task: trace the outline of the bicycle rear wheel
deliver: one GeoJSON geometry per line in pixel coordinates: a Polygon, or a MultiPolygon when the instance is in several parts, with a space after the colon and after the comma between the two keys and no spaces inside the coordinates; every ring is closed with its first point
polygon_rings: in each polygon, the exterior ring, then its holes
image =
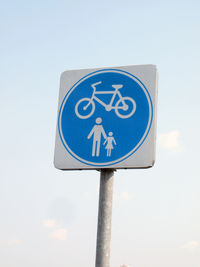
{"type": "Polygon", "coordinates": [[[124,119],[131,117],[135,112],[136,110],[136,102],[130,97],[121,97],[123,98],[119,99],[115,106],[115,111],[117,116],[124,119]]]}

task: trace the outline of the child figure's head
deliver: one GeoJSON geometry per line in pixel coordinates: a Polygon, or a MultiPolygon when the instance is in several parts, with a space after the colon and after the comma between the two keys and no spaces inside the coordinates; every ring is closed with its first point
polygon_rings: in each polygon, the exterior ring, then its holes
{"type": "Polygon", "coordinates": [[[113,134],[113,132],[109,132],[109,136],[112,136],[113,134]]]}

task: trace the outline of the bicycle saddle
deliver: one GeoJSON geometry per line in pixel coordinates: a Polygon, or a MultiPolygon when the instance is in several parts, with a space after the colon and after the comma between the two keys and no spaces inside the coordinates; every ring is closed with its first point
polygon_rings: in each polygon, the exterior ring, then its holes
{"type": "Polygon", "coordinates": [[[111,86],[117,90],[122,88],[124,86],[120,84],[118,85],[113,85],[111,86]]]}

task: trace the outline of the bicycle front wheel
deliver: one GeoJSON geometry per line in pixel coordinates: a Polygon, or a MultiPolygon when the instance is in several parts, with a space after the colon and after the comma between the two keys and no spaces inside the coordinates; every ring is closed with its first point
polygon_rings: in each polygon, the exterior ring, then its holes
{"type": "Polygon", "coordinates": [[[80,99],[77,103],[75,107],[75,113],[77,116],[78,117],[82,119],[86,119],[90,117],[91,117],[95,110],[95,105],[93,101],[92,102],[90,98],[84,98],[80,99]]]}
{"type": "Polygon", "coordinates": [[[136,109],[136,102],[130,97],[121,97],[123,98],[119,99],[115,106],[115,111],[117,116],[123,119],[129,118],[130,117],[135,113],[136,109]]]}

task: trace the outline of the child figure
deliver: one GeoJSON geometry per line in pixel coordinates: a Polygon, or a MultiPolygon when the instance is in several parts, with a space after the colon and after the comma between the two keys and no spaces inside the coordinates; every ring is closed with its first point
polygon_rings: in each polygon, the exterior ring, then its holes
{"type": "Polygon", "coordinates": [[[113,132],[109,132],[109,134],[107,135],[109,135],[104,142],[104,146],[105,145],[107,141],[107,144],[105,148],[106,150],[107,148],[107,155],[108,157],[111,156],[111,151],[113,148],[113,142],[116,146],[116,142],[113,136],[113,132]]]}

